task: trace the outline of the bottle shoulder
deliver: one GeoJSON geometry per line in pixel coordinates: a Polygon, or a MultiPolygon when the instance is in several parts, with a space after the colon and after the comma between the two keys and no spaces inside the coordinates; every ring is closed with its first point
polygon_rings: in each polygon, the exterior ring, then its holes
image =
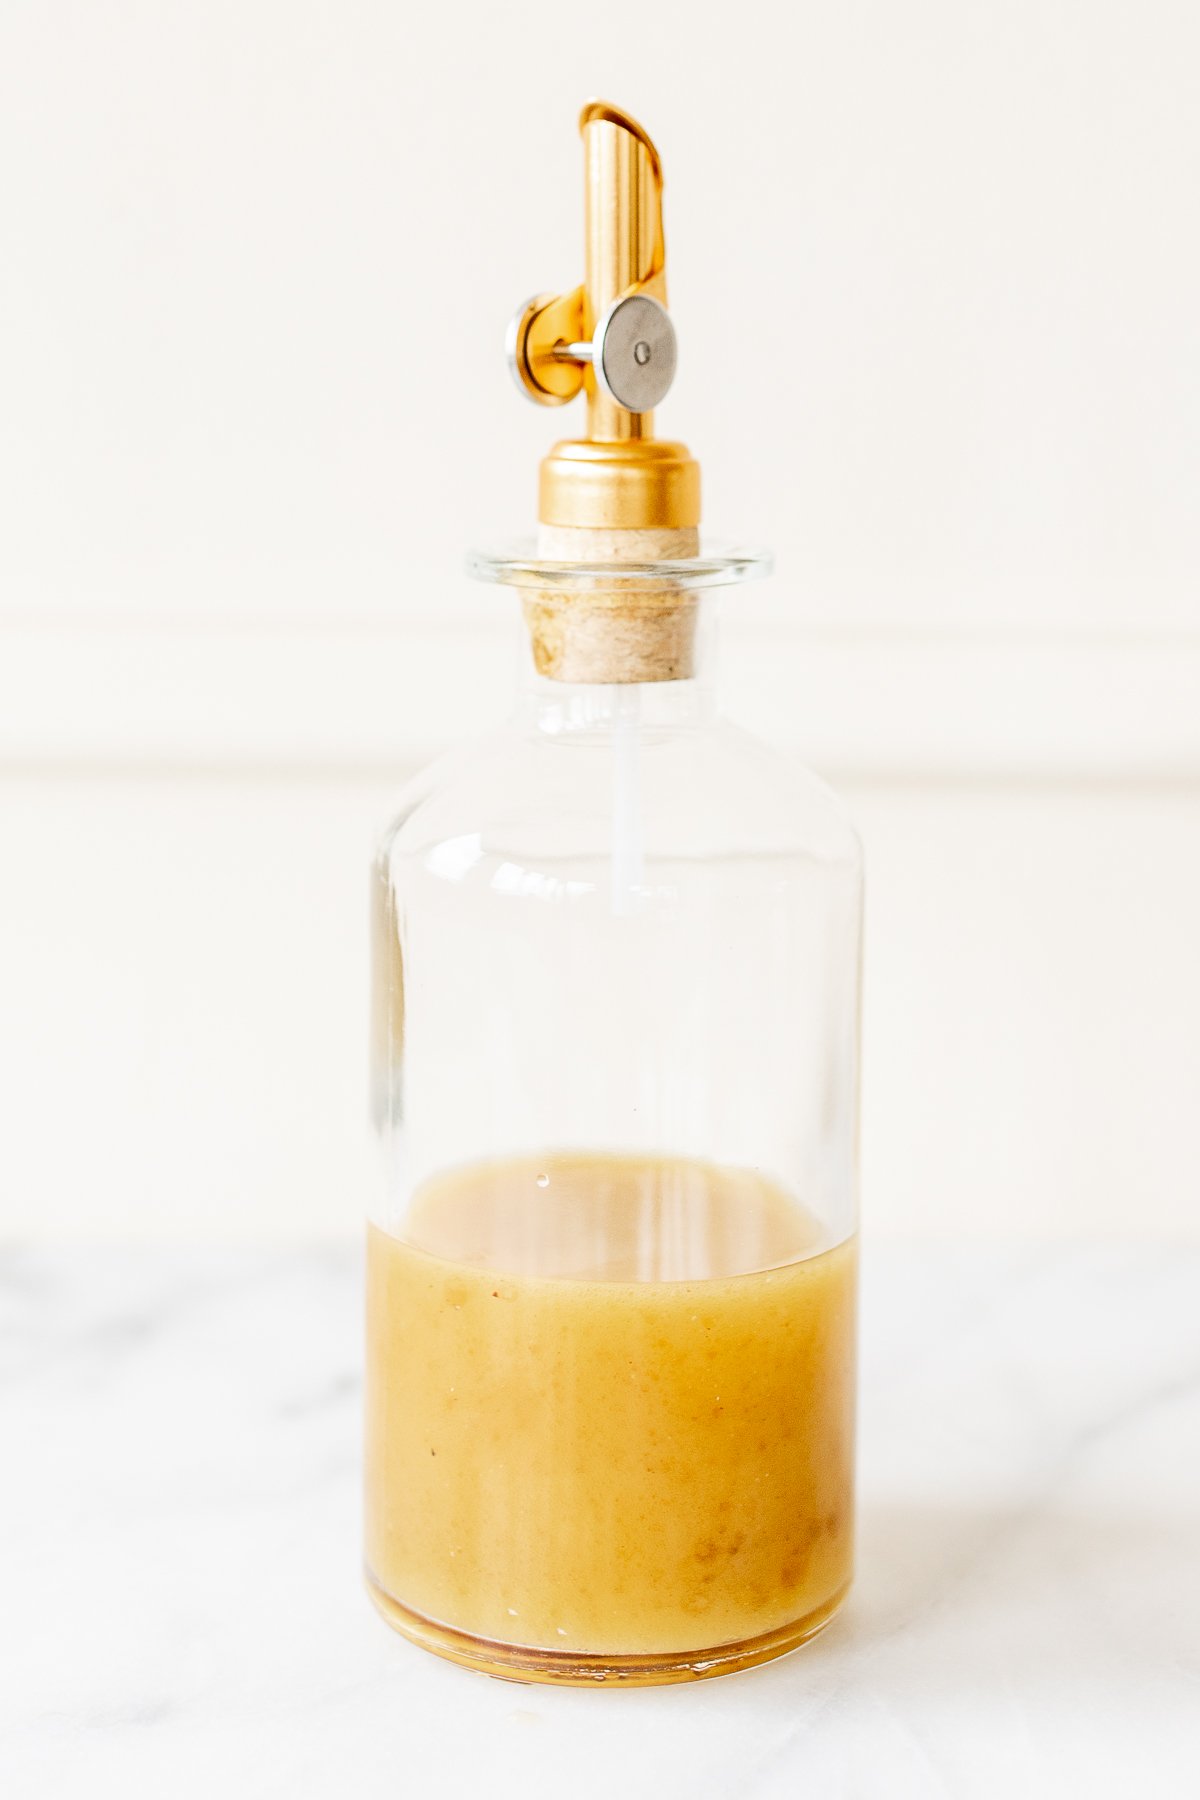
{"type": "Polygon", "coordinates": [[[838,792],[793,754],[784,751],[731,720],[718,720],[721,758],[736,776],[740,792],[761,796],[762,815],[778,813],[787,817],[812,850],[824,859],[861,867],[863,858],[862,843],[847,804],[838,792]]]}
{"type": "Polygon", "coordinates": [[[425,859],[441,846],[470,838],[532,852],[534,845],[555,846],[557,852],[600,851],[610,838],[618,794],[636,803],[647,854],[673,858],[729,857],[741,854],[801,856],[853,869],[861,867],[861,845],[844,803],[823,781],[798,761],[720,716],[701,725],[667,731],[647,729],[622,742],[612,732],[551,734],[515,720],[452,750],[412,778],[398,797],[397,809],[380,842],[381,856],[425,859]]]}

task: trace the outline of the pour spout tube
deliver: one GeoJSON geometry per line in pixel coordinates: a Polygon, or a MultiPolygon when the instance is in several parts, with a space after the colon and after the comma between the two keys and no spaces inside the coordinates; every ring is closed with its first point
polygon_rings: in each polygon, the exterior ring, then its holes
{"type": "MultiPolygon", "coordinates": [[[[583,319],[585,337],[590,339],[610,305],[636,283],[665,304],[665,261],[662,208],[662,171],[659,156],[647,133],[629,115],[605,102],[593,102],[584,108],[580,122],[584,151],[585,195],[585,269],[583,319]]],[[[617,442],[653,436],[653,414],[628,412],[605,393],[589,367],[584,380],[588,407],[588,437],[595,441],[617,442]]]]}
{"type": "Polygon", "coordinates": [[[637,910],[643,875],[643,833],[640,796],[641,712],[640,690],[636,685],[616,689],[616,714],[613,739],[613,830],[611,876],[611,902],[613,912],[619,916],[632,914],[637,910]]]}

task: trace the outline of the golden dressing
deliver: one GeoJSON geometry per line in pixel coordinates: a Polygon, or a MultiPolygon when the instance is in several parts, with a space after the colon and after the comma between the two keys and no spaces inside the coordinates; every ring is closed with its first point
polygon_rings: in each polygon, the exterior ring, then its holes
{"type": "Polygon", "coordinates": [[[829,1247],[811,1214],[755,1173],[675,1159],[568,1155],[480,1164],[438,1177],[414,1197],[403,1241],[371,1226],[368,1247],[366,1426],[366,1560],[372,1591],[388,1618],[411,1636],[475,1666],[537,1679],[589,1679],[589,1658],[612,1674],[661,1680],[747,1664],[801,1641],[831,1616],[851,1579],[855,1256],[853,1241],[829,1247]]]}

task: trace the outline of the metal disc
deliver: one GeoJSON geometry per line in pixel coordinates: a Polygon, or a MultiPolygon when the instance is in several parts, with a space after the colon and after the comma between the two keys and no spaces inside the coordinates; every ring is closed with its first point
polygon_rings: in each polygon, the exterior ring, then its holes
{"type": "Polygon", "coordinates": [[[599,322],[593,336],[593,366],[597,383],[615,403],[629,412],[640,413],[652,411],[665,397],[674,379],[677,356],[677,339],[669,314],[658,302],[646,295],[631,295],[613,302],[599,322]]]}
{"type": "Polygon", "coordinates": [[[505,343],[506,359],[515,384],[527,398],[541,405],[556,406],[566,403],[579,393],[583,384],[583,368],[564,361],[556,362],[544,354],[547,332],[541,331],[542,344],[535,344],[534,337],[549,308],[561,307],[560,297],[550,294],[539,294],[532,297],[516,310],[507,328],[505,343]]]}

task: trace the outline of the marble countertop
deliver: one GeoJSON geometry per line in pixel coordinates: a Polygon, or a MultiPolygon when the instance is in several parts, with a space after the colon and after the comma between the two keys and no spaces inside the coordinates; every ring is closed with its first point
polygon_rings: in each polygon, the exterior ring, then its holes
{"type": "Polygon", "coordinates": [[[1200,1791],[1200,1251],[1135,1245],[868,1243],[865,1259],[859,1582],[845,1614],[822,1638],[784,1661],[733,1677],[665,1690],[559,1692],[486,1680],[418,1652],[390,1633],[368,1605],[359,1577],[360,1266],[357,1251],[9,1250],[0,1260],[0,1788],[7,1796],[308,1797],[570,1796],[570,1800],[829,1797],[1194,1796],[1200,1791]]]}

